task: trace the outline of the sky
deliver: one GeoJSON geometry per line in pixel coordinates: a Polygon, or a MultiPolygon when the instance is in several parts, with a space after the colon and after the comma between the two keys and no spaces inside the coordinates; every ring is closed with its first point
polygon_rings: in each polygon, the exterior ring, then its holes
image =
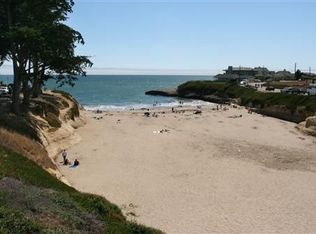
{"type": "MultiPolygon", "coordinates": [[[[304,71],[308,71],[310,67],[316,73],[316,0],[255,0],[251,1],[239,0],[196,0],[172,0],[166,1],[151,0],[144,1],[124,0],[75,0],[75,6],[66,23],[82,33],[86,45],[77,47],[76,52],[81,55],[89,55],[94,64],[93,68],[89,70],[87,74],[198,74],[213,75],[219,73],[229,65],[238,66],[264,66],[271,70],[281,70],[285,69],[293,71],[295,61],[298,68],[304,71]]],[[[0,69],[0,74],[10,72],[11,66],[7,64],[0,69]]]]}

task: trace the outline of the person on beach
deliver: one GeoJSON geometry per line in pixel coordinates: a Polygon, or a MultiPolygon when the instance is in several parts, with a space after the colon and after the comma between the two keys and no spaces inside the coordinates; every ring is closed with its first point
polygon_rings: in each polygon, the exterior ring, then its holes
{"type": "Polygon", "coordinates": [[[68,162],[67,157],[67,152],[65,148],[62,152],[63,162],[64,165],[68,165],[66,163],[66,159],[68,162]]]}
{"type": "Polygon", "coordinates": [[[67,165],[71,164],[68,159],[67,157],[64,161],[63,165],[67,165]]]}
{"type": "Polygon", "coordinates": [[[73,167],[79,166],[80,163],[79,162],[76,158],[73,165],[73,167]]]}

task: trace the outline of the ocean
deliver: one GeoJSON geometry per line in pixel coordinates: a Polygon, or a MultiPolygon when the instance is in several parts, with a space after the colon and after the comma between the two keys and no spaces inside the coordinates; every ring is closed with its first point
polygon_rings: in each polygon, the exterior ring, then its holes
{"type": "MultiPolygon", "coordinates": [[[[70,93],[88,110],[127,110],[132,108],[136,109],[154,107],[171,107],[179,104],[180,99],[171,97],[149,96],[144,94],[146,91],[156,89],[163,89],[174,88],[183,83],[190,80],[214,80],[214,77],[210,76],[199,76],[177,75],[87,75],[89,76],[79,78],[74,87],[66,86],[59,88],[60,89],[70,93]]],[[[208,103],[200,101],[184,99],[183,101],[186,106],[194,106],[208,103]]],[[[45,85],[49,89],[55,89],[58,87],[52,79],[45,85]]],[[[0,78],[4,83],[8,83],[12,82],[12,76],[6,76],[2,75],[0,78]]]]}

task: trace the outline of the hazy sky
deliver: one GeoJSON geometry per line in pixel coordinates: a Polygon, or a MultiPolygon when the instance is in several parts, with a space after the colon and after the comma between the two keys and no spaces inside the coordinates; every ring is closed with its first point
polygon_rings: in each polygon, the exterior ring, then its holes
{"type": "Polygon", "coordinates": [[[311,67],[316,71],[316,1],[283,0],[275,1],[242,1],[238,0],[232,1],[206,1],[182,1],[178,0],[162,1],[139,1],[75,0],[74,13],[70,15],[68,23],[83,34],[86,44],[77,48],[78,54],[91,55],[95,66],[90,73],[116,73],[133,74],[143,73],[172,74],[176,73],[195,74],[214,74],[230,65],[239,66],[265,66],[272,70],[286,69],[293,70],[295,61],[300,69],[307,70],[311,67]]]}

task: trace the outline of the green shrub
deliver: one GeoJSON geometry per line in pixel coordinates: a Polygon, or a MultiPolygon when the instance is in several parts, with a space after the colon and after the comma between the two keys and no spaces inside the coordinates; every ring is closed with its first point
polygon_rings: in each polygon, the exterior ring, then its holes
{"type": "Polygon", "coordinates": [[[0,233],[14,233],[18,234],[31,233],[40,233],[41,228],[38,224],[29,219],[22,213],[18,211],[3,207],[0,207],[0,233]]]}

